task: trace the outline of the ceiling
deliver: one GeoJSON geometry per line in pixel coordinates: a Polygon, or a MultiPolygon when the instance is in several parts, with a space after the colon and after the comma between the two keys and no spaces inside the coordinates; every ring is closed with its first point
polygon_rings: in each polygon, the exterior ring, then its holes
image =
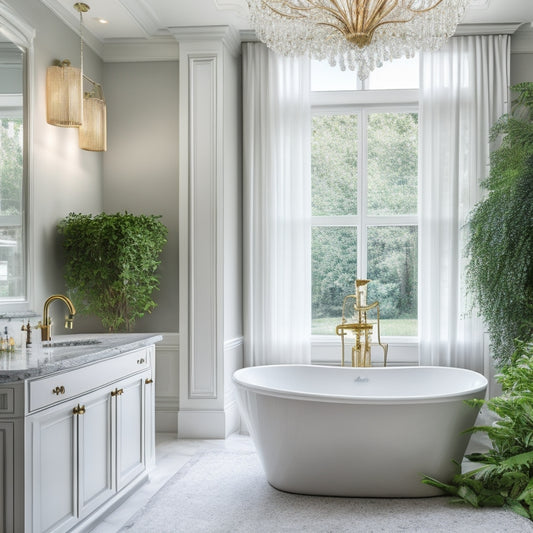
{"type": "MultiPolygon", "coordinates": [[[[148,39],[168,35],[170,28],[193,26],[232,25],[238,30],[252,29],[248,20],[247,0],[85,0],[91,9],[83,15],[84,33],[102,43],[118,39],[148,39]],[[100,23],[99,19],[107,20],[106,24],[100,23]]],[[[471,4],[465,15],[463,23],[533,23],[533,0],[471,0],[471,4]]],[[[40,0],[72,28],[79,28],[79,15],[73,7],[75,0],[40,0]]]]}

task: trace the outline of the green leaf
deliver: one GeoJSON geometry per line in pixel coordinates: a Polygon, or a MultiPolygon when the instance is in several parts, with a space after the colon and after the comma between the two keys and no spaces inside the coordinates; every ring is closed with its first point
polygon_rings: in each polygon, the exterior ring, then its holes
{"type": "Polygon", "coordinates": [[[507,499],[506,503],[506,507],[507,507],[516,513],[526,518],[532,519],[529,513],[529,512],[519,501],[511,499],[507,499]]]}
{"type": "Polygon", "coordinates": [[[479,502],[478,495],[469,487],[465,485],[462,485],[458,488],[457,495],[474,507],[479,507],[479,502]]]}

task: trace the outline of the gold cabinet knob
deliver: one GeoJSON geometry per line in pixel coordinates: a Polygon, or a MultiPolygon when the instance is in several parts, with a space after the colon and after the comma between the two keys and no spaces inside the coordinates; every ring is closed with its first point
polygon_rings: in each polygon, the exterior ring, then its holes
{"type": "Polygon", "coordinates": [[[65,394],[65,387],[63,386],[56,386],[52,391],[52,393],[57,395],[61,394],[65,394]]]}
{"type": "Polygon", "coordinates": [[[123,394],[124,390],[122,388],[120,389],[116,388],[115,390],[111,392],[111,396],[113,397],[118,396],[123,394]]]}
{"type": "Polygon", "coordinates": [[[73,409],[73,414],[77,415],[81,415],[85,414],[86,410],[85,406],[80,406],[80,404],[79,404],[74,408],[73,409]]]}
{"type": "Polygon", "coordinates": [[[149,378],[148,377],[145,381],[145,384],[151,384],[153,383],[153,379],[149,378]]]}

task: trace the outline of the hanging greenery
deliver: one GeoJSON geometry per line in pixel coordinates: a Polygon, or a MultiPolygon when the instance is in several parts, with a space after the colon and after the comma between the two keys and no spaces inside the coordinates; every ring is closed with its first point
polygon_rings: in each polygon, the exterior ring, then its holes
{"type": "Polygon", "coordinates": [[[152,299],[152,292],[160,287],[156,271],[160,263],[159,256],[166,241],[167,229],[159,220],[159,216],[133,215],[126,212],[109,215],[104,213],[96,216],[72,213],[58,223],[58,231],[64,238],[63,242],[66,258],[65,280],[70,296],[79,312],[98,316],[104,327],[110,331],[133,331],[135,320],[156,307],[156,303],[152,299]]]}
{"type": "Polygon", "coordinates": [[[470,460],[480,464],[479,468],[455,476],[449,485],[426,475],[422,482],[436,487],[455,497],[452,503],[466,503],[476,507],[506,507],[533,521],[533,344],[517,342],[518,348],[513,358],[516,364],[507,366],[497,378],[502,385],[503,395],[487,400],[472,400],[467,403],[477,406],[484,405],[499,416],[497,422],[489,426],[474,427],[471,432],[485,432],[490,439],[492,447],[487,453],[475,453],[465,456],[470,460]]]}
{"type": "Polygon", "coordinates": [[[511,363],[517,340],[526,341],[532,339],[533,333],[533,82],[524,82],[511,88],[517,95],[511,113],[501,117],[491,130],[491,141],[501,140],[500,147],[491,154],[489,176],[482,185],[488,192],[486,198],[475,206],[469,221],[467,284],[472,294],[474,301],[489,329],[492,354],[498,366],[504,366],[511,363]]]}

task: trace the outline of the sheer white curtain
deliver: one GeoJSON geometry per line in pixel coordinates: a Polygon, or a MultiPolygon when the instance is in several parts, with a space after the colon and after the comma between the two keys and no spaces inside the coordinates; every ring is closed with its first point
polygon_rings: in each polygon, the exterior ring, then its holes
{"type": "Polygon", "coordinates": [[[509,78],[510,40],[508,35],[455,36],[438,52],[424,55],[422,59],[421,93],[420,194],[420,275],[419,296],[420,364],[464,367],[484,372],[483,327],[481,320],[467,314],[468,306],[465,302],[464,269],[466,263],[464,252],[468,213],[482,197],[480,182],[487,176],[489,165],[489,144],[488,135],[491,125],[507,110],[509,78]]]}
{"type": "Polygon", "coordinates": [[[310,141],[309,65],[307,60],[281,57],[268,50],[262,43],[244,43],[243,48],[243,224],[245,366],[285,363],[310,363],[310,316],[311,312],[310,261],[310,141]]]}

